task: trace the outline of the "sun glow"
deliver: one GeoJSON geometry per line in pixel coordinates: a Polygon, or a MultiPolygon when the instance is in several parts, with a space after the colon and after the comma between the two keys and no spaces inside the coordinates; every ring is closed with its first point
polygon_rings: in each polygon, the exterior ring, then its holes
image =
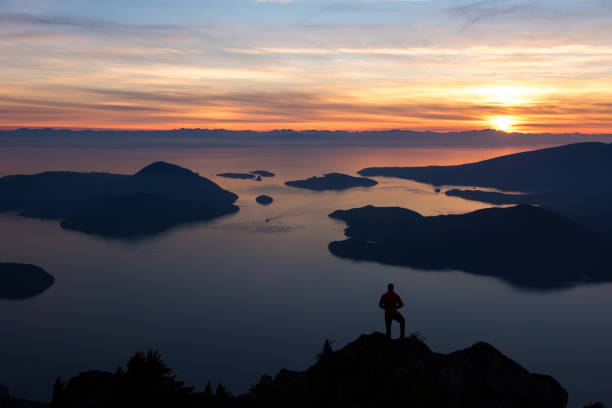
{"type": "Polygon", "coordinates": [[[493,86],[495,87],[484,88],[475,90],[476,95],[480,96],[486,102],[504,105],[521,105],[531,102],[530,95],[534,93],[534,90],[522,87],[514,86],[493,86]]]}
{"type": "Polygon", "coordinates": [[[500,130],[505,132],[509,132],[512,131],[512,128],[516,121],[513,117],[507,116],[499,116],[491,119],[491,123],[494,125],[495,129],[500,130]]]}

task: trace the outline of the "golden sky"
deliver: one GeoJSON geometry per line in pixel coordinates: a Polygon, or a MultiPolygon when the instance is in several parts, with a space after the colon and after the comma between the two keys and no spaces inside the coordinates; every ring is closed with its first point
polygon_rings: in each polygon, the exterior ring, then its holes
{"type": "Polygon", "coordinates": [[[0,0],[0,127],[56,127],[134,129],[213,128],[267,130],[274,129],[365,129],[462,130],[492,128],[510,131],[603,133],[612,131],[612,3],[608,0],[465,1],[461,0],[401,1],[358,1],[302,0],[288,1],[223,0],[173,2],[162,0],[139,2],[72,0],[0,0]]]}

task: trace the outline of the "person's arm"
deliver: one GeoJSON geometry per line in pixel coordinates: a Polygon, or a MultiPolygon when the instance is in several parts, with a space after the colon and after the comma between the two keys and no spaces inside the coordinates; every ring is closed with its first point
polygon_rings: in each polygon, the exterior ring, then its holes
{"type": "Polygon", "coordinates": [[[384,309],[384,297],[381,297],[379,303],[379,307],[382,309],[384,309]]]}
{"type": "Polygon", "coordinates": [[[403,308],[404,304],[400,297],[398,295],[397,300],[397,309],[403,308]]]}

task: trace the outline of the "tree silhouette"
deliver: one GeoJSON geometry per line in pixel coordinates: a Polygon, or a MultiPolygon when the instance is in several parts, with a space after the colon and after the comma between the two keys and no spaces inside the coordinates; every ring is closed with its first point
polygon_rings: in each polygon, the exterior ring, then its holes
{"type": "Polygon", "coordinates": [[[176,376],[172,374],[172,370],[163,361],[160,354],[156,351],[150,351],[146,353],[137,351],[129,361],[125,370],[117,369],[115,376],[115,387],[109,398],[110,406],[145,406],[149,407],[168,406],[183,401],[191,396],[193,388],[184,386],[183,382],[176,380],[176,376]]]}
{"type": "Polygon", "coordinates": [[[215,395],[215,396],[219,398],[219,397],[223,398],[231,396],[231,393],[220,383],[219,383],[216,390],[215,395]]]}
{"type": "Polygon", "coordinates": [[[206,398],[212,398],[214,395],[212,389],[212,387],[210,381],[208,381],[205,387],[203,394],[206,398]]]}
{"type": "Polygon", "coordinates": [[[54,384],[53,389],[53,393],[52,398],[50,403],[50,407],[53,408],[62,407],[64,402],[64,396],[63,396],[65,388],[65,384],[58,375],[54,384]]]}
{"type": "Polygon", "coordinates": [[[317,359],[319,360],[323,360],[328,358],[333,355],[333,351],[332,346],[333,342],[328,339],[326,339],[322,348],[321,352],[317,354],[317,359]]]}

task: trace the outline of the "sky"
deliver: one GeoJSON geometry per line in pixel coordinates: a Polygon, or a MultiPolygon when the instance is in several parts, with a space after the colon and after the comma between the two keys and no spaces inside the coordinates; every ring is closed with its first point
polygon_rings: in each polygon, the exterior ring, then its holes
{"type": "Polygon", "coordinates": [[[0,0],[0,128],[41,127],[125,129],[215,128],[265,130],[280,129],[332,129],[355,130],[400,129],[451,131],[490,128],[510,131],[603,133],[612,131],[612,1],[608,0],[433,0],[410,1],[346,0],[0,0]]]}

